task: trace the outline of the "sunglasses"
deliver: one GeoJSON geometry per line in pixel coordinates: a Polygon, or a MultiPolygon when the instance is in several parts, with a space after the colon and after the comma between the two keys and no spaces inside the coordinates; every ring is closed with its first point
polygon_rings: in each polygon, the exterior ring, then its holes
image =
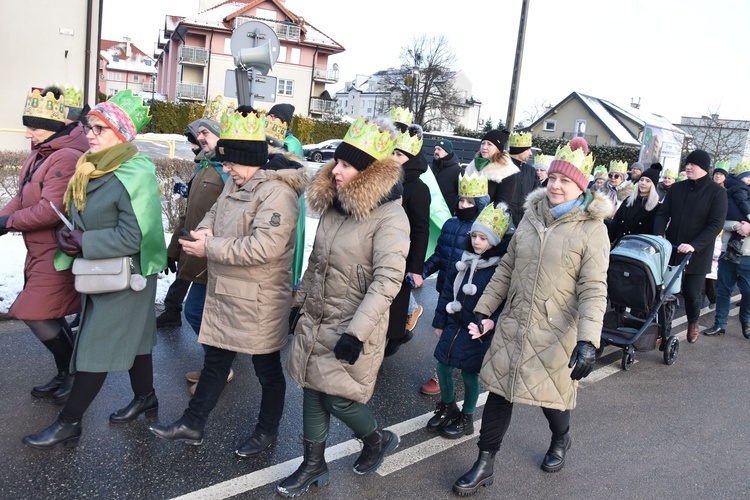
{"type": "Polygon", "coordinates": [[[621,175],[616,173],[611,173],[607,175],[611,179],[616,179],[621,178],[621,175]]]}

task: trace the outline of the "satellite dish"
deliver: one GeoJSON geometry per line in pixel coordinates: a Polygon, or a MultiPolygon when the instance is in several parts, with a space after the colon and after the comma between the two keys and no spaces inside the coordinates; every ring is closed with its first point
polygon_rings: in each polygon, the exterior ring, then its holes
{"type": "Polygon", "coordinates": [[[268,43],[270,51],[270,66],[272,66],[279,58],[280,45],[278,37],[271,27],[264,23],[257,21],[250,21],[240,25],[233,31],[230,42],[230,47],[232,55],[237,59],[242,49],[254,48],[268,43]]]}

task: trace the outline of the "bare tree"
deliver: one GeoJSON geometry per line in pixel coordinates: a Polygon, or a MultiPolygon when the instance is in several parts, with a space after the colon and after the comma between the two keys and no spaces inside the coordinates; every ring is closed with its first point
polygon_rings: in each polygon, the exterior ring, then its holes
{"type": "Polygon", "coordinates": [[[683,117],[679,127],[691,135],[690,144],[690,149],[702,149],[709,153],[713,159],[720,160],[734,158],[742,158],[747,144],[747,135],[750,122],[746,121],[719,119],[718,109],[714,111],[709,110],[708,114],[699,118],[683,117]]]}
{"type": "Polygon", "coordinates": [[[535,99],[532,105],[526,108],[523,113],[523,120],[517,124],[515,128],[520,129],[533,123],[548,111],[550,107],[549,101],[545,99],[535,99]]]}

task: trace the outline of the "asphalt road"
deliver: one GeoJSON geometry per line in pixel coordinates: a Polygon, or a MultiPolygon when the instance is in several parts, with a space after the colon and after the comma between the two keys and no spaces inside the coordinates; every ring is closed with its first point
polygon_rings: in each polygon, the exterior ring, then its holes
{"type": "MultiPolygon", "coordinates": [[[[734,307],[727,336],[715,338],[701,337],[695,345],[682,342],[677,363],[667,367],[659,350],[639,354],[630,372],[620,370],[620,351],[608,346],[589,379],[582,383],[572,421],[573,444],[563,471],[547,475],[538,468],[550,440],[546,422],[539,408],[517,405],[511,426],[495,464],[495,484],[477,496],[486,498],[737,498],[749,495],[747,450],[750,442],[748,403],[750,342],[741,336],[734,307]]],[[[239,460],[232,453],[251,433],[258,409],[259,389],[248,355],[240,355],[235,362],[236,378],[226,388],[209,421],[203,446],[196,447],[160,441],[145,429],[150,421],[175,421],[189,402],[184,372],[201,367],[202,352],[185,321],[182,327],[162,330],[154,354],[155,385],[160,401],[159,416],[119,426],[109,424],[108,415],[132,399],[127,373],[112,373],[84,418],[83,436],[78,448],[40,451],[22,445],[21,436],[39,431],[55,420],[60,408],[29,396],[30,386],[46,381],[53,373],[51,357],[20,321],[0,322],[0,393],[3,401],[0,422],[0,499],[160,498],[275,498],[273,482],[295,470],[301,460],[302,390],[289,380],[279,442],[260,458],[239,460]]],[[[436,300],[433,279],[415,294],[426,311],[416,329],[414,339],[384,363],[370,405],[381,424],[401,434],[401,444],[374,475],[358,477],[350,469],[361,447],[345,426],[333,418],[327,454],[332,477],[329,485],[319,490],[312,487],[305,499],[453,498],[450,485],[475,461],[477,433],[459,441],[446,441],[423,430],[438,398],[419,394],[416,389],[433,373],[435,340],[430,323],[436,300]]],[[[674,328],[684,340],[684,316],[680,313],[674,328]]],[[[707,309],[701,324],[710,327],[714,314],[707,309]]],[[[458,399],[462,397],[461,382],[457,378],[458,399]]]]}

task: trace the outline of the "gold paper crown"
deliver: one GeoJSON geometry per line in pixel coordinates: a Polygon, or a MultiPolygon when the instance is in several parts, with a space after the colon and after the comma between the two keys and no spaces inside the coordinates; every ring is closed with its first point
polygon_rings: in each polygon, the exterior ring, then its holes
{"type": "Polygon", "coordinates": [[[220,139],[254,141],[265,141],[266,137],[264,131],[265,128],[264,119],[256,113],[249,113],[244,117],[241,112],[235,111],[230,113],[226,111],[221,115],[220,122],[220,139]]]}
{"type": "Polygon", "coordinates": [[[510,137],[509,142],[509,147],[531,147],[532,143],[532,135],[530,132],[526,133],[518,133],[514,132],[510,137]]]}
{"type": "Polygon", "coordinates": [[[684,180],[687,178],[687,174],[686,171],[680,171],[676,179],[675,178],[676,182],[679,182],[684,180]]]}
{"type": "Polygon", "coordinates": [[[466,198],[475,198],[489,195],[488,194],[488,178],[478,173],[472,173],[468,175],[461,174],[459,175],[458,196],[466,198]]]}
{"type": "Polygon", "coordinates": [[[396,142],[390,135],[388,131],[381,133],[376,123],[367,123],[366,118],[360,117],[355,120],[348,130],[342,141],[363,151],[377,160],[381,160],[392,153],[396,142]]]}
{"type": "Polygon", "coordinates": [[[737,164],[734,168],[734,175],[736,176],[740,174],[745,172],[750,171],[750,162],[742,162],[737,164]]]}
{"type": "Polygon", "coordinates": [[[714,167],[715,169],[718,168],[722,169],[728,172],[730,167],[729,162],[730,161],[724,160],[719,160],[721,161],[717,161],[714,167]]]}
{"type": "Polygon", "coordinates": [[[571,164],[587,176],[591,174],[594,166],[594,159],[592,154],[585,155],[584,150],[580,147],[573,152],[568,144],[562,147],[558,147],[554,160],[564,161],[571,164]]]}
{"type": "Polygon", "coordinates": [[[607,169],[604,165],[599,165],[594,168],[593,173],[595,179],[598,178],[605,178],[606,180],[608,172],[607,169]]]}
{"type": "Polygon", "coordinates": [[[39,90],[35,88],[27,97],[26,104],[24,110],[23,116],[41,118],[65,123],[65,98],[61,95],[60,99],[56,99],[53,93],[49,91],[44,97],[39,90]]]}
{"type": "Polygon", "coordinates": [[[274,146],[283,147],[288,126],[277,117],[272,120],[266,115],[264,115],[265,127],[265,136],[274,146]]]}
{"type": "Polygon", "coordinates": [[[83,108],[83,90],[76,86],[69,86],[65,85],[64,88],[65,102],[66,106],[70,107],[83,108]]]}
{"type": "Polygon", "coordinates": [[[477,218],[475,222],[483,224],[487,226],[495,232],[499,238],[503,237],[508,229],[510,224],[510,214],[507,206],[503,203],[498,204],[498,208],[495,208],[493,203],[489,203],[482,211],[477,218]]]}
{"type": "Polygon", "coordinates": [[[541,164],[549,166],[550,160],[548,156],[543,154],[539,154],[534,157],[534,164],[541,164]]]}
{"type": "Polygon", "coordinates": [[[398,149],[406,152],[415,157],[421,151],[423,143],[423,139],[419,138],[418,134],[411,136],[408,130],[405,132],[399,133],[395,144],[394,149],[398,149]]]}
{"type": "Polygon", "coordinates": [[[218,94],[207,103],[203,115],[201,119],[205,119],[217,122],[219,122],[223,114],[233,112],[237,106],[235,100],[225,100],[223,95],[218,94]]]}
{"type": "Polygon", "coordinates": [[[413,115],[411,111],[407,109],[401,107],[397,107],[390,110],[390,117],[393,121],[401,123],[407,125],[411,125],[413,120],[413,115]]]}
{"type": "Polygon", "coordinates": [[[675,179],[677,174],[676,175],[676,171],[673,169],[665,169],[663,172],[662,178],[669,177],[673,179],[675,179]]]}
{"type": "Polygon", "coordinates": [[[609,167],[609,172],[611,172],[623,174],[627,174],[628,163],[624,161],[612,160],[609,167]]]}

